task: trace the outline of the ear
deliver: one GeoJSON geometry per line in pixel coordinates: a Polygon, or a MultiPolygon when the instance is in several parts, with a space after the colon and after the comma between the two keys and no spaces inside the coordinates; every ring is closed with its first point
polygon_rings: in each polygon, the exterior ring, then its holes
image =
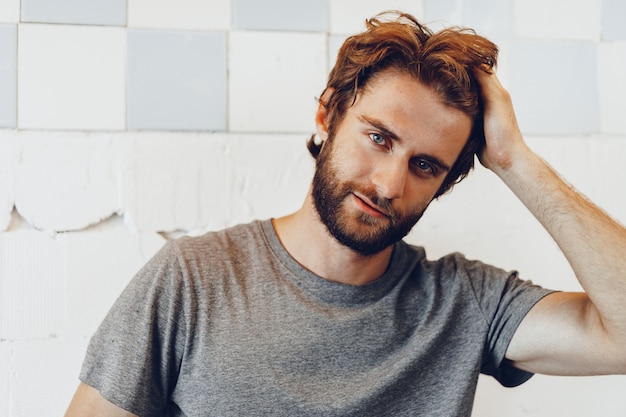
{"type": "Polygon", "coordinates": [[[322,141],[326,140],[328,136],[328,122],[327,118],[328,114],[326,106],[328,102],[334,91],[334,88],[327,88],[323,93],[320,99],[315,119],[317,133],[319,137],[322,141]]]}

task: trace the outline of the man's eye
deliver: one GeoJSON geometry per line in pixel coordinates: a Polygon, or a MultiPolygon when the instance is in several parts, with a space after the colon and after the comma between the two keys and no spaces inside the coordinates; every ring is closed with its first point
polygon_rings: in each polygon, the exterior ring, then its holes
{"type": "Polygon", "coordinates": [[[380,145],[385,145],[386,143],[385,138],[381,135],[377,133],[370,133],[369,136],[370,138],[375,144],[380,145]]]}
{"type": "Polygon", "coordinates": [[[434,166],[427,161],[425,160],[419,160],[414,163],[415,167],[419,170],[425,173],[432,175],[436,174],[436,170],[434,166]]]}

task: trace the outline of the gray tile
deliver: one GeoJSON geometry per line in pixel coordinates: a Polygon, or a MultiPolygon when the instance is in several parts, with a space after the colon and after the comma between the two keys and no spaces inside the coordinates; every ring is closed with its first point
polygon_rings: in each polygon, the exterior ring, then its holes
{"type": "Polygon", "coordinates": [[[314,1],[306,0],[233,0],[233,19],[235,28],[249,30],[275,30],[312,31],[326,32],[328,28],[328,0],[318,0],[314,1]]]}
{"type": "Polygon", "coordinates": [[[17,52],[17,32],[16,25],[0,25],[0,128],[16,128],[16,74],[17,52]]]}
{"type": "Polygon", "coordinates": [[[514,0],[465,0],[463,13],[464,17],[463,25],[467,26],[474,29],[480,34],[489,38],[496,38],[500,39],[513,37],[515,33],[515,7],[514,0]]]}
{"type": "Polygon", "coordinates": [[[510,83],[510,90],[516,109],[518,120],[523,131],[532,134],[581,134],[597,132],[599,128],[599,105],[597,79],[597,56],[596,47],[593,43],[581,42],[555,42],[524,41],[511,44],[509,73],[510,83]]]}
{"type": "Polygon", "coordinates": [[[221,131],[226,129],[227,90],[226,92],[226,34],[221,32],[195,32],[132,30],[128,32],[127,53],[128,57],[127,86],[127,124],[129,129],[162,130],[198,130],[221,131]]]}
{"type": "Polygon", "coordinates": [[[433,29],[439,29],[439,24],[443,24],[444,27],[453,24],[461,24],[462,16],[462,7],[463,3],[462,0],[424,0],[424,4],[425,22],[436,22],[438,25],[432,24],[433,29]]]}
{"type": "Polygon", "coordinates": [[[615,41],[626,40],[626,24],[623,23],[626,19],[626,1],[622,0],[603,0],[602,5],[602,35],[604,40],[615,41]]]}
{"type": "Polygon", "coordinates": [[[125,25],[126,21],[126,0],[21,0],[21,21],[26,22],[58,23],[79,24],[112,25],[125,25]]]}

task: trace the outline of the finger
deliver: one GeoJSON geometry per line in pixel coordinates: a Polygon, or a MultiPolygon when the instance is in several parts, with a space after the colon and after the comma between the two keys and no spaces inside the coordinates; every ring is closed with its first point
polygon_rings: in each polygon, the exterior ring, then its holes
{"type": "Polygon", "coordinates": [[[482,96],[486,100],[497,97],[500,95],[506,95],[505,90],[496,74],[494,70],[486,68],[484,64],[479,67],[475,68],[474,73],[475,77],[479,84],[482,96]]]}

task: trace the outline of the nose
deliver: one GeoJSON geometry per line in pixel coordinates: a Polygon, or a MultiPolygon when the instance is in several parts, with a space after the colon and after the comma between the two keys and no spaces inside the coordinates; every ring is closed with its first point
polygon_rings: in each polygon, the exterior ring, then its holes
{"type": "Polygon", "coordinates": [[[408,163],[390,158],[390,160],[383,163],[379,161],[373,175],[373,183],[380,197],[383,197],[390,200],[397,199],[403,196],[406,185],[408,173],[408,163]]]}

